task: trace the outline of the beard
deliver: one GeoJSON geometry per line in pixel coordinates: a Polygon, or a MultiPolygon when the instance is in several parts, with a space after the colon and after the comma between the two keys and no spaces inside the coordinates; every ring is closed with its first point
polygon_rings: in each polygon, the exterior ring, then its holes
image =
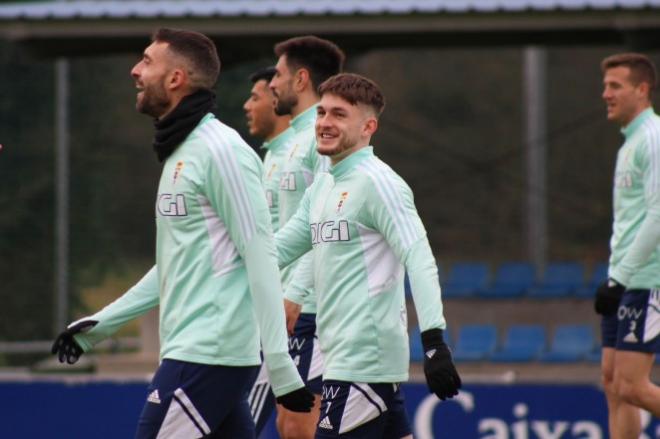
{"type": "Polygon", "coordinates": [[[358,138],[353,139],[349,138],[344,135],[340,135],[339,140],[337,145],[329,149],[325,147],[319,145],[320,147],[317,146],[317,151],[320,155],[327,156],[335,156],[349,149],[350,149],[358,143],[358,138]]]}
{"type": "Polygon", "coordinates": [[[270,121],[266,118],[262,119],[252,119],[248,124],[250,135],[264,140],[268,138],[275,130],[275,123],[270,121]]]}
{"type": "Polygon", "coordinates": [[[298,98],[294,93],[290,93],[287,95],[284,94],[277,96],[274,111],[278,116],[291,115],[294,107],[298,104],[298,98]]]}
{"type": "Polygon", "coordinates": [[[136,103],[136,108],[138,112],[151,116],[158,119],[166,110],[169,106],[171,102],[162,84],[157,83],[145,87],[141,92],[142,96],[138,96],[136,103]]]}

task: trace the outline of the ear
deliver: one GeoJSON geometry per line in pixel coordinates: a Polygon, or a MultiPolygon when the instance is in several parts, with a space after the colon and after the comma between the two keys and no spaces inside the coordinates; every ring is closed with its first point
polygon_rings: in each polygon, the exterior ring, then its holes
{"type": "Polygon", "coordinates": [[[637,86],[637,90],[640,95],[650,100],[650,87],[648,83],[643,81],[637,86]]]}
{"type": "Polygon", "coordinates": [[[168,76],[165,86],[170,90],[176,90],[181,88],[185,86],[188,82],[188,76],[186,70],[179,68],[177,68],[172,70],[168,76]]]}
{"type": "Polygon", "coordinates": [[[293,82],[294,90],[299,93],[305,90],[308,86],[311,87],[311,79],[310,74],[308,70],[304,68],[301,68],[296,71],[294,75],[293,82]]]}
{"type": "Polygon", "coordinates": [[[365,122],[363,129],[363,135],[366,137],[370,137],[377,131],[378,127],[378,120],[377,118],[373,116],[369,116],[365,122]]]}

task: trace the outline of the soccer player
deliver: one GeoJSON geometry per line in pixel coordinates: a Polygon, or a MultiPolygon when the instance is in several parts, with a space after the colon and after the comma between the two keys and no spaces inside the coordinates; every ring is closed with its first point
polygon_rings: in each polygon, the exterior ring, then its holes
{"type": "Polygon", "coordinates": [[[610,241],[611,249],[607,281],[597,288],[595,302],[595,311],[602,315],[602,377],[608,404],[610,436],[616,439],[638,438],[641,432],[638,406],[660,417],[660,388],[649,380],[655,354],[660,350],[660,255],[658,248],[660,241],[660,120],[651,106],[652,92],[656,84],[656,70],[649,58],[642,54],[626,53],[611,56],[602,61],[604,91],[602,96],[607,106],[607,118],[621,127],[625,140],[618,152],[614,177],[613,205],[614,209],[613,233],[610,241]]]}
{"type": "MultiPolygon", "coordinates": [[[[277,57],[276,72],[269,85],[276,98],[276,114],[292,116],[291,126],[295,134],[289,142],[286,157],[282,157],[278,200],[279,206],[279,223],[282,227],[296,211],[306,189],[318,174],[327,170],[329,163],[328,159],[317,154],[314,124],[316,117],[316,106],[319,100],[317,89],[322,82],[331,76],[340,72],[343,66],[344,54],[334,43],[314,36],[301,36],[275,44],[274,51],[277,57]]],[[[311,413],[297,413],[278,407],[277,427],[282,439],[313,438],[320,406],[322,360],[316,337],[316,302],[313,294],[309,294],[295,327],[289,326],[291,337],[289,341],[290,353],[308,387],[316,396],[314,408],[311,413]]],[[[302,258],[295,264],[282,270],[282,281],[285,297],[297,287],[290,282],[294,271],[311,272],[311,255],[302,258]]]]}
{"type": "MultiPolygon", "coordinates": [[[[318,336],[324,359],[322,406],[315,438],[394,438],[410,437],[410,428],[398,383],[408,379],[409,353],[406,310],[403,283],[406,269],[409,276],[425,349],[424,371],[430,390],[443,400],[457,394],[461,381],[443,338],[443,330],[446,326],[436,265],[423,225],[417,213],[410,188],[393,170],[374,155],[370,140],[378,126],[378,119],[385,105],[384,98],[378,86],[369,79],[353,74],[340,74],[325,81],[319,88],[321,100],[317,108],[316,133],[319,153],[332,159],[329,173],[319,175],[305,194],[298,211],[276,235],[280,266],[285,266],[311,249],[313,257],[313,282],[317,298],[317,318],[318,336]]],[[[293,300],[298,308],[305,298],[303,294],[293,300]]]]}
{"type": "Polygon", "coordinates": [[[306,389],[287,351],[285,324],[268,208],[261,183],[262,165],[258,157],[236,132],[216,119],[210,111],[215,105],[214,87],[220,67],[215,44],[202,34],[183,30],[159,29],[131,72],[137,89],[137,111],[156,118],[154,147],[163,167],[156,204],[157,245],[155,266],[130,290],[97,313],[73,323],[55,339],[53,350],[62,362],[73,363],[96,343],[112,334],[124,323],[159,305],[160,365],[149,387],[149,394],[138,423],[136,438],[189,438],[211,437],[255,438],[254,426],[247,402],[247,393],[260,363],[259,335],[273,390],[279,402],[291,410],[310,411],[314,396],[306,389]]]}
{"type": "MultiPolygon", "coordinates": [[[[293,133],[293,129],[289,125],[291,119],[289,115],[280,116],[274,113],[275,99],[268,86],[275,73],[275,67],[267,67],[257,71],[249,77],[253,84],[250,94],[243,107],[245,112],[250,134],[265,141],[261,147],[265,150],[263,182],[272,222],[273,230],[279,229],[279,206],[278,199],[279,177],[290,146],[289,140],[293,133]]],[[[275,399],[270,388],[268,380],[267,368],[262,365],[256,380],[250,391],[248,400],[258,436],[266,424],[275,406],[275,399]]]]}

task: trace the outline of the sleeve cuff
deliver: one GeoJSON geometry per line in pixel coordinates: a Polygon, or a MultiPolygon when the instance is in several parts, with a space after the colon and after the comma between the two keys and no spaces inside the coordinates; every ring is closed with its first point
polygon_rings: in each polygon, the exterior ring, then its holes
{"type": "Polygon", "coordinates": [[[307,295],[305,291],[301,289],[296,288],[291,286],[284,292],[284,298],[290,301],[302,306],[304,302],[304,300],[307,295]]]}

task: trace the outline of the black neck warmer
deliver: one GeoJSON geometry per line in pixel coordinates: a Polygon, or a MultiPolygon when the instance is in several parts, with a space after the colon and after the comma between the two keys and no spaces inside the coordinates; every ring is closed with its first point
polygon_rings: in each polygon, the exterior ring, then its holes
{"type": "Polygon", "coordinates": [[[154,125],[156,129],[153,147],[157,154],[159,161],[163,161],[169,157],[178,146],[190,133],[197,125],[203,117],[215,107],[215,94],[209,90],[200,90],[183,98],[174,110],[163,118],[155,120],[154,125]]]}

